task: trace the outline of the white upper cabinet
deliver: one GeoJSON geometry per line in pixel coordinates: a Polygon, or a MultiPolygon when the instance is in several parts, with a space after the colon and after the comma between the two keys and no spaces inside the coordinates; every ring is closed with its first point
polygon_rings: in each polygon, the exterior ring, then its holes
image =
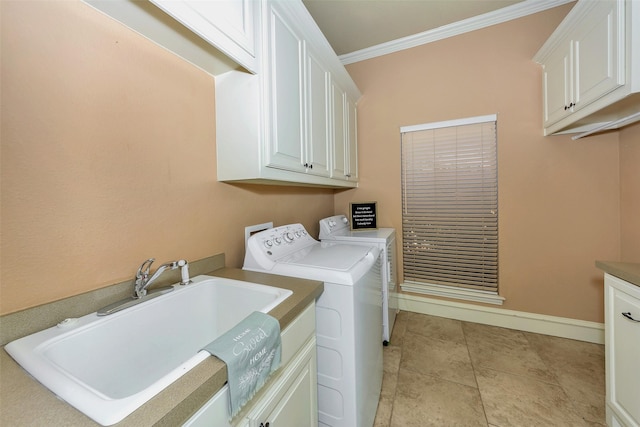
{"type": "Polygon", "coordinates": [[[149,0],[197,35],[226,54],[236,62],[252,72],[257,72],[257,63],[255,54],[254,17],[254,0],[217,0],[209,1],[187,0],[149,0]]]}
{"type": "Polygon", "coordinates": [[[305,165],[311,174],[330,177],[330,118],[329,114],[330,98],[329,85],[330,75],[321,62],[312,52],[308,52],[306,57],[307,69],[307,110],[306,114],[309,119],[307,123],[307,143],[305,147],[305,165]]]}
{"type": "Polygon", "coordinates": [[[303,163],[304,159],[304,127],[305,123],[304,110],[304,80],[305,64],[304,53],[305,45],[303,35],[295,27],[295,23],[288,20],[277,3],[272,3],[269,9],[265,32],[268,40],[267,65],[266,72],[271,76],[266,83],[266,87],[268,104],[266,109],[269,116],[270,130],[268,155],[266,166],[296,171],[304,171],[303,163]]]}
{"type": "Polygon", "coordinates": [[[356,121],[356,107],[355,103],[348,93],[341,88],[338,82],[332,80],[331,85],[331,101],[333,126],[332,131],[332,153],[333,157],[331,174],[333,178],[348,181],[357,181],[358,177],[357,168],[357,144],[356,121]]]}
{"type": "Polygon", "coordinates": [[[563,131],[582,132],[640,110],[640,98],[624,99],[638,92],[639,78],[632,73],[640,71],[638,64],[640,54],[632,51],[632,46],[639,47],[640,15],[638,2],[627,0],[579,0],[578,2],[533,59],[542,65],[543,79],[543,124],[545,135],[563,131]],[[621,100],[625,101],[620,104],[615,104],[621,100]]]}
{"type": "Polygon", "coordinates": [[[295,22],[286,19],[284,11],[275,2],[271,4],[269,23],[269,73],[272,77],[267,85],[268,98],[271,102],[269,107],[271,130],[268,158],[266,166],[328,177],[329,144],[328,135],[329,120],[327,110],[327,81],[329,73],[304,40],[303,32],[295,28],[295,22]]]}
{"type": "Polygon", "coordinates": [[[301,1],[268,0],[255,3],[262,8],[260,36],[258,45],[262,52],[260,66],[261,72],[254,76],[236,70],[216,77],[216,109],[218,180],[233,181],[268,184],[324,186],[329,187],[357,187],[356,125],[355,110],[360,93],[304,6],[301,1]],[[339,94],[335,94],[335,87],[340,87],[339,94]]]}

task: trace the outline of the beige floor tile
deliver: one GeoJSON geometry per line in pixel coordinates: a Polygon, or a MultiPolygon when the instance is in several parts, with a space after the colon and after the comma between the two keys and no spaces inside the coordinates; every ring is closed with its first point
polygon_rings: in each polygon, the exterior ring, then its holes
{"type": "Polygon", "coordinates": [[[402,351],[401,347],[397,346],[388,346],[383,348],[383,367],[385,372],[397,373],[399,369],[402,351]]]}
{"type": "Polygon", "coordinates": [[[522,332],[509,329],[473,323],[463,322],[462,326],[470,355],[474,368],[489,368],[518,375],[522,375],[548,382],[557,383],[556,377],[547,367],[543,361],[533,349],[522,332]]]}
{"type": "Polygon", "coordinates": [[[397,390],[392,413],[390,427],[420,427],[435,426],[439,427],[452,426],[487,426],[479,394],[476,388],[440,379],[435,377],[414,372],[401,368],[399,373],[397,390]]]}
{"type": "Polygon", "coordinates": [[[393,399],[396,389],[397,379],[401,357],[401,347],[394,346],[384,347],[383,354],[383,362],[384,366],[383,375],[383,381],[382,385],[381,396],[393,399]]]}
{"type": "Polygon", "coordinates": [[[447,380],[473,387],[477,387],[471,362],[466,345],[453,341],[446,341],[435,338],[430,338],[407,331],[404,338],[400,367],[414,372],[435,376],[447,380]]]}
{"type": "Polygon", "coordinates": [[[465,340],[462,328],[462,321],[451,319],[414,313],[408,313],[406,331],[422,335],[426,337],[435,338],[448,341],[453,341],[465,344],[465,340]]]}
{"type": "Polygon", "coordinates": [[[374,427],[389,427],[392,412],[393,404],[393,397],[388,397],[382,396],[378,404],[376,415],[374,422],[374,427]]]}
{"type": "Polygon", "coordinates": [[[476,376],[487,419],[490,424],[502,427],[514,426],[515,427],[524,426],[531,427],[568,426],[575,427],[590,425],[577,415],[569,399],[560,386],[528,377],[497,371],[490,369],[482,368],[476,370],[476,376]]]}
{"type": "Polygon", "coordinates": [[[410,313],[405,311],[400,311],[396,317],[396,318],[390,339],[389,346],[401,346],[403,341],[403,337],[406,330],[408,317],[410,313]]]}
{"type": "Polygon", "coordinates": [[[525,337],[529,340],[533,348],[545,363],[554,373],[559,383],[573,402],[577,410],[585,419],[600,423],[605,423],[605,396],[606,392],[604,358],[604,346],[596,344],[531,333],[525,333],[525,337]]]}
{"type": "Polygon", "coordinates": [[[577,426],[604,427],[604,347],[600,345],[501,328],[400,311],[392,335],[390,345],[384,348],[384,369],[383,388],[374,427],[449,426],[483,426],[494,427],[577,426]]]}

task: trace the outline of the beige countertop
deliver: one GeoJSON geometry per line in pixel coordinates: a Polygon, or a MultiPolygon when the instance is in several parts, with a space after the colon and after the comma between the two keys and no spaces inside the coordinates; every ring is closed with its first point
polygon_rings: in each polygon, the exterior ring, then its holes
{"type": "Polygon", "coordinates": [[[640,263],[609,262],[607,261],[596,261],[596,267],[604,271],[609,274],[624,280],[630,283],[640,287],[640,263]]]}
{"type": "MultiPolygon", "coordinates": [[[[71,406],[60,400],[51,392],[27,374],[5,351],[0,351],[0,426],[49,426],[54,425],[77,426],[93,426],[99,425],[71,406]]],[[[176,426],[186,421],[224,385],[227,379],[226,365],[215,357],[210,356],[115,426],[176,426]]],[[[281,329],[285,328],[297,315],[323,292],[323,282],[312,281],[246,271],[230,268],[222,268],[207,274],[222,277],[274,286],[292,290],[293,294],[269,313],[280,322],[281,329]]]]}

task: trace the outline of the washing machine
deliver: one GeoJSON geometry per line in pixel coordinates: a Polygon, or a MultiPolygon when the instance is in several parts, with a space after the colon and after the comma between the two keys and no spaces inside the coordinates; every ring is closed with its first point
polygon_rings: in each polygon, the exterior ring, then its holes
{"type": "Polygon", "coordinates": [[[396,249],[395,228],[380,228],[373,230],[351,230],[348,218],[344,215],[337,215],[319,220],[320,230],[319,239],[323,242],[345,243],[368,246],[375,245],[381,252],[381,257],[384,261],[383,265],[382,304],[383,315],[382,320],[382,339],[384,346],[389,343],[398,310],[398,299],[396,275],[396,249]]]}
{"type": "Polygon", "coordinates": [[[261,231],[252,235],[247,242],[243,269],[324,282],[324,290],[316,304],[316,319],[318,387],[318,421],[320,426],[343,427],[371,427],[374,421],[381,389],[383,370],[380,336],[381,328],[371,327],[382,323],[382,304],[380,293],[382,282],[382,264],[379,249],[373,245],[369,246],[329,243],[322,243],[312,238],[301,224],[291,224],[261,231]]]}

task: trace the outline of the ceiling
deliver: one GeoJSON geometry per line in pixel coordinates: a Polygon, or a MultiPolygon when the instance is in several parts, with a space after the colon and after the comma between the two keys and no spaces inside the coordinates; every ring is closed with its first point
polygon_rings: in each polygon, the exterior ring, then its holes
{"type": "MultiPolygon", "coordinates": [[[[338,56],[344,55],[413,35],[426,32],[486,14],[500,13],[500,9],[518,7],[535,2],[544,4],[546,0],[302,0],[338,56]]],[[[548,1],[550,7],[559,5],[548,1]]]]}

